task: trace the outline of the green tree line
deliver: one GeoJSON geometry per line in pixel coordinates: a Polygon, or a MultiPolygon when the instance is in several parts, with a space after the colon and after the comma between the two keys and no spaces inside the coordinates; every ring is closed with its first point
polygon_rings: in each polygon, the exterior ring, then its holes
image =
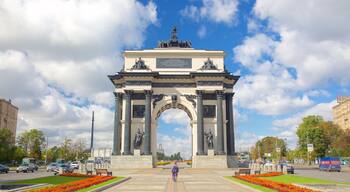
{"type": "Polygon", "coordinates": [[[266,158],[266,154],[270,154],[270,159],[278,160],[282,157],[290,160],[299,159],[310,160],[318,158],[327,156],[350,157],[350,129],[344,130],[342,129],[331,121],[325,121],[323,117],[315,115],[311,115],[303,118],[302,122],[298,125],[296,133],[298,140],[296,149],[292,150],[287,150],[286,144],[284,140],[277,137],[266,137],[256,142],[254,146],[251,150],[251,158],[253,159],[266,158]],[[310,152],[307,152],[307,144],[313,144],[314,151],[310,152]],[[276,151],[276,148],[280,148],[279,152],[276,151]]]}
{"type": "Polygon", "coordinates": [[[48,148],[45,138],[45,136],[43,132],[37,129],[31,129],[23,132],[18,136],[16,140],[16,144],[14,146],[12,139],[12,132],[8,129],[2,128],[4,129],[0,129],[0,163],[12,164],[15,163],[20,163],[24,157],[36,158],[36,160],[43,161],[52,162],[58,159],[73,160],[83,160],[87,159],[89,155],[89,151],[86,151],[86,144],[85,140],[81,139],[71,140],[73,139],[65,138],[59,145],[48,148]]]}

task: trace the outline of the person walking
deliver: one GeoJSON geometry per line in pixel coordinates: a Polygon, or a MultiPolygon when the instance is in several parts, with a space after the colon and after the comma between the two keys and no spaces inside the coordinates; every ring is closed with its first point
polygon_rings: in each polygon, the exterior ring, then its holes
{"type": "Polygon", "coordinates": [[[174,182],[178,181],[177,180],[178,173],[179,171],[179,167],[177,165],[177,161],[175,161],[174,166],[172,168],[172,177],[174,182]]]}

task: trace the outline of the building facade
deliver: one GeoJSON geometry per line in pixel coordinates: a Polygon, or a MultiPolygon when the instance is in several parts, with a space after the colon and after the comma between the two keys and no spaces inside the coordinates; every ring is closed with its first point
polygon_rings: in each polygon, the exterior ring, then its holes
{"type": "Polygon", "coordinates": [[[337,105],[333,107],[333,122],[343,129],[350,129],[350,97],[348,96],[341,96],[336,98],[338,103],[337,105]]]}
{"type": "Polygon", "coordinates": [[[12,134],[13,139],[12,137],[13,145],[15,142],[17,125],[18,108],[11,103],[11,100],[8,101],[0,98],[0,129],[2,128],[6,128],[10,130],[12,134]]]}
{"type": "Polygon", "coordinates": [[[225,52],[218,50],[213,51],[193,49],[190,41],[181,41],[177,39],[176,28],[174,28],[170,40],[159,42],[157,49],[125,51],[123,69],[116,74],[108,76],[115,87],[114,93],[115,97],[115,110],[114,135],[112,157],[112,168],[148,168],[156,166],[157,156],[157,120],[163,111],[172,108],[183,109],[189,117],[192,130],[192,166],[197,168],[204,167],[229,167],[235,154],[233,107],[232,103],[234,94],[233,87],[240,77],[232,75],[225,70],[224,63],[225,52]],[[138,142],[141,138],[142,142],[138,142]]]}

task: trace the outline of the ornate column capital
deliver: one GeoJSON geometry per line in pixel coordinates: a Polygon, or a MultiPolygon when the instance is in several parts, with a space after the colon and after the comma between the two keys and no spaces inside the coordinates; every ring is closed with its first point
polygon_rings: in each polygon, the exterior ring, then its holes
{"type": "Polygon", "coordinates": [[[149,95],[149,96],[153,94],[153,91],[151,90],[144,90],[145,95],[149,95]]]}
{"type": "Polygon", "coordinates": [[[119,99],[122,95],[122,93],[118,92],[113,92],[113,93],[115,97],[115,99],[119,99]]]}
{"type": "Polygon", "coordinates": [[[125,94],[128,95],[128,96],[133,94],[133,90],[124,90],[125,94]]]}
{"type": "Polygon", "coordinates": [[[235,93],[231,92],[227,93],[224,93],[228,96],[226,97],[231,97],[232,98],[233,97],[235,93]]]}
{"type": "Polygon", "coordinates": [[[223,91],[219,90],[215,91],[216,94],[218,99],[222,99],[224,94],[223,95],[223,91]]]}
{"type": "Polygon", "coordinates": [[[196,90],[197,97],[198,96],[202,96],[204,93],[204,91],[202,90],[196,90]]]}

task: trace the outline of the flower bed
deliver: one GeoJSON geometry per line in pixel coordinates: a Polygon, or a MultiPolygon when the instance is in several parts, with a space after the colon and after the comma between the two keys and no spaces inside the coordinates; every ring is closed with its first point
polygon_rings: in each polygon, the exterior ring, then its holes
{"type": "Polygon", "coordinates": [[[77,173],[62,173],[64,174],[60,174],[60,176],[75,177],[93,177],[90,175],[83,174],[77,173]]]}
{"type": "Polygon", "coordinates": [[[287,184],[273,181],[270,181],[259,177],[263,177],[278,176],[283,174],[277,172],[273,172],[271,173],[262,174],[256,175],[250,175],[238,176],[234,176],[234,177],[250,183],[262,186],[279,191],[280,192],[315,192],[317,191],[313,190],[296,186],[291,184],[287,184]]]}
{"type": "MultiPolygon", "coordinates": [[[[82,180],[72,182],[58,185],[41,189],[35,190],[32,192],[71,192],[89,187],[109,180],[114,178],[116,177],[108,176],[91,176],[87,178],[82,180]]],[[[73,177],[77,176],[75,175],[75,173],[73,177]]]]}
{"type": "Polygon", "coordinates": [[[268,173],[254,175],[252,175],[250,176],[257,177],[270,177],[283,175],[283,173],[279,172],[272,172],[268,173]]]}

